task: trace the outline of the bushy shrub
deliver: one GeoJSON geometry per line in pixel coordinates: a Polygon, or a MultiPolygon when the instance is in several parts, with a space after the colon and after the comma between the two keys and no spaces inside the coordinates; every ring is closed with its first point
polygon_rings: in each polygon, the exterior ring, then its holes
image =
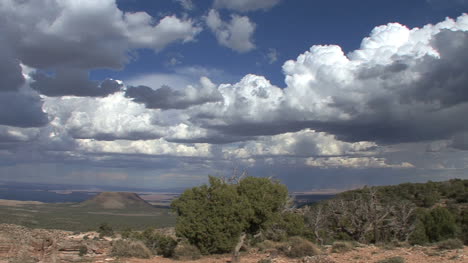
{"type": "Polygon", "coordinates": [[[355,245],[351,242],[334,242],[332,246],[332,247],[331,251],[334,253],[340,253],[347,252],[353,250],[354,246],[355,245]]]}
{"type": "Polygon", "coordinates": [[[98,228],[97,232],[99,233],[99,237],[102,238],[106,236],[111,237],[112,237],[114,236],[114,232],[112,227],[107,223],[102,223],[98,228]]]}
{"type": "Polygon", "coordinates": [[[124,229],[121,233],[121,237],[124,239],[130,238],[133,233],[132,229],[131,228],[128,228],[124,229]]]}
{"type": "Polygon", "coordinates": [[[303,238],[299,237],[292,237],[279,249],[287,256],[293,258],[298,258],[308,256],[313,256],[319,254],[320,252],[319,248],[316,245],[309,241],[303,238]]]}
{"type": "Polygon", "coordinates": [[[288,192],[286,187],[278,182],[265,178],[244,177],[238,183],[230,184],[218,178],[210,177],[209,184],[187,190],[177,199],[172,202],[172,206],[177,215],[176,232],[178,236],[186,239],[192,244],[197,246],[203,254],[224,253],[232,251],[244,235],[254,235],[265,228],[271,221],[275,221],[281,213],[288,199],[288,192]]]}
{"type": "Polygon", "coordinates": [[[136,234],[131,235],[131,236],[140,240],[144,242],[144,243],[154,254],[161,255],[165,257],[171,257],[178,242],[171,237],[166,236],[156,231],[155,229],[149,228],[139,235],[134,235],[136,234]]]}
{"type": "Polygon", "coordinates": [[[461,238],[465,245],[468,245],[468,210],[466,209],[461,213],[460,217],[461,227],[460,235],[461,234],[460,238],[461,238]]]}
{"type": "Polygon", "coordinates": [[[401,257],[392,257],[378,261],[376,262],[379,263],[405,263],[405,259],[401,257]]]}
{"type": "Polygon", "coordinates": [[[83,256],[87,254],[88,253],[88,249],[87,246],[83,245],[82,244],[79,248],[79,256],[83,256]]]}
{"type": "Polygon", "coordinates": [[[420,220],[418,218],[415,224],[415,227],[413,231],[410,235],[408,241],[411,245],[424,245],[428,243],[429,241],[428,237],[426,233],[426,229],[424,223],[420,220]]]}
{"type": "Polygon", "coordinates": [[[199,249],[195,246],[190,244],[187,242],[180,242],[175,248],[173,252],[173,258],[177,260],[195,260],[201,258],[201,253],[199,249]]]}
{"type": "Polygon", "coordinates": [[[140,241],[124,240],[118,240],[114,242],[113,241],[111,253],[113,256],[120,257],[127,257],[146,258],[150,258],[152,255],[151,251],[146,247],[144,243],[140,241]]]}
{"type": "Polygon", "coordinates": [[[265,238],[269,240],[278,241],[285,241],[288,237],[293,236],[303,236],[304,232],[306,231],[305,224],[304,216],[302,215],[290,212],[284,212],[275,219],[270,221],[264,225],[262,232],[265,238]]]}
{"type": "Polygon", "coordinates": [[[138,240],[144,243],[146,247],[150,249],[153,254],[157,255],[161,255],[165,257],[171,257],[174,251],[174,249],[177,245],[177,241],[173,238],[165,235],[161,233],[157,230],[153,228],[149,228],[142,232],[137,231],[133,231],[129,229],[124,230],[121,234],[124,239],[134,240],[138,240]]]}
{"type": "Polygon", "coordinates": [[[462,241],[458,239],[446,239],[448,240],[441,241],[437,243],[437,247],[440,249],[445,250],[458,249],[462,249],[464,246],[462,241]]]}
{"type": "Polygon", "coordinates": [[[443,207],[438,207],[431,210],[429,214],[426,215],[424,222],[426,229],[426,233],[432,243],[433,242],[441,241],[450,238],[454,238],[457,231],[457,227],[455,217],[447,208],[443,207]]]}

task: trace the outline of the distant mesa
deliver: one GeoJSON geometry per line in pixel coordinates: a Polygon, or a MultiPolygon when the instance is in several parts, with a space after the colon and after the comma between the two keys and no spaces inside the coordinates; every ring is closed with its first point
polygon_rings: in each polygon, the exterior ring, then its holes
{"type": "Polygon", "coordinates": [[[139,210],[143,209],[145,210],[154,208],[153,206],[141,198],[138,194],[134,193],[126,192],[102,192],[88,200],[82,202],[76,205],[78,207],[94,209],[122,210],[139,210]]]}

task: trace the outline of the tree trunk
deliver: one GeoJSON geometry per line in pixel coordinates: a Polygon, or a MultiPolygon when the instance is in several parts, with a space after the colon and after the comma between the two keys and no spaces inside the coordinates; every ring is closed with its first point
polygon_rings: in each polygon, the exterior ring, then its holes
{"type": "Polygon", "coordinates": [[[317,227],[314,231],[314,233],[316,237],[320,244],[321,245],[323,246],[323,239],[320,237],[319,232],[317,229],[317,227]]]}
{"type": "Polygon", "coordinates": [[[240,237],[239,236],[239,240],[235,247],[233,251],[232,259],[231,262],[234,263],[240,263],[240,250],[244,243],[246,237],[246,233],[242,233],[240,237]]]}

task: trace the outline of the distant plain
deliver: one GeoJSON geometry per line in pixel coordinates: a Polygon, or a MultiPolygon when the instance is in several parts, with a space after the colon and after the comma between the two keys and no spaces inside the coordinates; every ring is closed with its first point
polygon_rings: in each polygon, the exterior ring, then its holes
{"type": "MultiPolygon", "coordinates": [[[[0,188],[0,223],[16,224],[34,228],[59,229],[73,231],[86,231],[95,230],[103,223],[107,223],[112,226],[114,230],[123,230],[127,229],[140,230],[150,227],[160,228],[173,226],[175,222],[175,217],[170,208],[171,201],[179,195],[183,189],[152,189],[114,188],[94,186],[76,187],[65,185],[26,184],[20,183],[1,183],[0,188]],[[149,209],[132,209],[118,210],[83,207],[77,207],[76,204],[89,199],[103,191],[122,191],[135,192],[154,207],[149,209]]],[[[333,194],[295,194],[296,205],[301,206],[311,202],[315,202],[333,197],[333,194]]]]}

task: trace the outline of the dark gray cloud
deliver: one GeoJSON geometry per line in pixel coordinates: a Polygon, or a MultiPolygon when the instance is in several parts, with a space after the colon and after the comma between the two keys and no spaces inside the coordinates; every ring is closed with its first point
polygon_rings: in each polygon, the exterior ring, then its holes
{"type": "Polygon", "coordinates": [[[45,75],[37,74],[35,88],[45,95],[52,96],[74,95],[79,96],[104,96],[116,89],[105,83],[105,87],[95,88],[99,85],[88,79],[88,71],[95,69],[122,69],[129,61],[133,50],[140,48],[148,48],[158,51],[174,42],[191,42],[201,30],[189,19],[180,19],[174,16],[166,16],[156,23],[151,16],[144,12],[126,13],[117,8],[116,0],[88,1],[81,1],[79,7],[74,3],[65,1],[48,1],[45,9],[44,2],[30,0],[16,1],[8,0],[1,3],[0,10],[0,32],[5,38],[0,41],[0,58],[3,62],[0,66],[0,90],[15,90],[23,80],[19,63],[41,70],[52,71],[57,70],[56,79],[49,78],[45,75]]]}
{"type": "MultiPolygon", "coordinates": [[[[427,55],[418,60],[410,57],[400,59],[388,67],[371,69],[373,77],[389,81],[386,88],[394,93],[384,97],[375,97],[367,102],[367,107],[371,110],[365,114],[358,114],[356,118],[351,121],[343,122],[332,122],[319,123],[310,127],[319,130],[337,134],[338,138],[351,141],[370,140],[385,143],[392,143],[429,140],[447,139],[460,131],[468,131],[468,126],[466,122],[461,121],[468,111],[468,32],[444,30],[434,36],[433,46],[439,53],[440,58],[435,58],[427,55]],[[409,74],[419,74],[418,80],[404,84],[398,87],[398,78],[403,78],[409,74]],[[417,66],[410,67],[411,63],[417,66]]],[[[353,110],[356,105],[336,105],[345,110],[351,115],[356,115],[353,110]]]]}
{"type": "Polygon", "coordinates": [[[38,136],[37,132],[33,131],[29,131],[23,132],[15,130],[9,129],[9,127],[4,126],[0,126],[0,142],[1,148],[9,148],[17,143],[28,142],[32,141],[38,137],[38,136]]]}
{"type": "Polygon", "coordinates": [[[134,131],[131,131],[125,134],[108,133],[104,133],[100,132],[90,133],[90,131],[86,131],[83,129],[71,129],[69,132],[70,136],[76,139],[92,139],[102,141],[126,140],[134,141],[141,140],[149,140],[158,139],[162,137],[162,136],[154,133],[134,131]]]}
{"type": "Polygon", "coordinates": [[[213,129],[226,136],[229,135],[239,139],[245,139],[254,136],[262,136],[275,135],[284,133],[289,132],[296,132],[314,125],[312,125],[312,122],[300,122],[275,121],[271,122],[261,122],[239,123],[227,125],[209,125],[203,126],[209,129],[213,129]]]}
{"type": "Polygon", "coordinates": [[[254,136],[247,136],[243,135],[237,136],[235,134],[223,133],[220,128],[220,132],[216,131],[217,132],[211,132],[207,135],[203,137],[199,137],[183,139],[175,138],[165,138],[168,142],[181,143],[186,143],[184,144],[193,143],[205,143],[217,145],[218,144],[228,144],[236,142],[254,140],[257,138],[254,136]]]}
{"type": "Polygon", "coordinates": [[[18,90],[21,85],[24,84],[24,78],[22,74],[22,70],[20,65],[19,60],[14,58],[11,53],[2,46],[2,41],[0,41],[0,92],[7,91],[14,91],[18,90]]]}
{"type": "Polygon", "coordinates": [[[464,103],[468,102],[468,32],[443,30],[434,37],[433,44],[434,48],[437,49],[440,55],[440,59],[436,59],[426,56],[420,64],[421,65],[418,70],[421,74],[420,81],[415,82],[415,87],[411,89],[411,93],[407,94],[406,92],[402,94],[402,100],[414,100],[429,103],[436,101],[441,102],[441,108],[447,108],[460,103],[464,103]]]}
{"type": "Polygon", "coordinates": [[[46,125],[49,121],[47,114],[42,109],[43,101],[37,96],[20,92],[3,92],[0,96],[0,125],[6,125],[25,128],[30,127],[40,127],[46,125]]]}
{"type": "Polygon", "coordinates": [[[37,72],[32,75],[34,81],[31,85],[32,88],[45,95],[50,97],[65,96],[69,95],[78,96],[100,97],[104,97],[115,92],[119,91],[122,86],[120,83],[114,80],[108,79],[100,83],[96,81],[90,81],[86,71],[75,69],[61,69],[56,72],[55,76],[49,76],[46,74],[41,72],[37,72]]]}
{"type": "Polygon", "coordinates": [[[464,132],[458,133],[453,136],[451,146],[457,149],[464,150],[468,150],[468,131],[466,132],[464,132]]]}
{"type": "Polygon", "coordinates": [[[147,108],[154,109],[185,109],[195,105],[198,105],[210,102],[214,102],[222,100],[221,94],[215,90],[206,93],[198,92],[191,96],[184,91],[176,90],[168,86],[162,86],[161,88],[154,90],[152,88],[145,86],[138,86],[136,87],[128,87],[125,94],[129,98],[138,103],[144,103],[147,108]]]}

